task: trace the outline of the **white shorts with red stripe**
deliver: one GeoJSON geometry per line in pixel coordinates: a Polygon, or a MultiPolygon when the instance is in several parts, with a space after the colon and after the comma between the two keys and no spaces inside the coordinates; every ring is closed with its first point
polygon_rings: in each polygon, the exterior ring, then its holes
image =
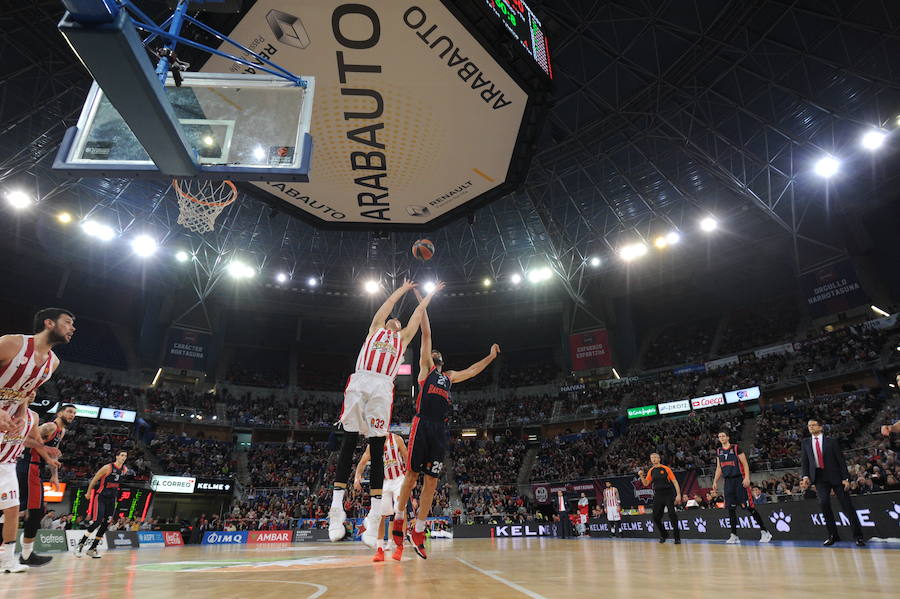
{"type": "Polygon", "coordinates": [[[382,491],[382,515],[394,515],[397,511],[397,503],[404,479],[403,477],[393,479],[385,479],[382,491]]]}
{"type": "Polygon", "coordinates": [[[352,374],[344,393],[344,398],[339,422],[346,431],[360,433],[367,437],[384,437],[388,434],[393,402],[394,380],[389,376],[363,371],[352,374]]]}
{"type": "Polygon", "coordinates": [[[0,511],[13,507],[18,507],[20,502],[19,493],[19,486],[15,463],[10,464],[0,464],[0,511]]]}
{"type": "Polygon", "coordinates": [[[606,515],[608,521],[621,521],[621,516],[620,511],[618,506],[606,506],[606,515]]]}

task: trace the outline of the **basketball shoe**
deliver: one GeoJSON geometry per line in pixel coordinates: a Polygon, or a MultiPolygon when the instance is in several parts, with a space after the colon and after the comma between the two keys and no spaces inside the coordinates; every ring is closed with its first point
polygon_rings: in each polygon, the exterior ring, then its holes
{"type": "Polygon", "coordinates": [[[384,562],[385,560],[384,552],[383,548],[379,547],[378,547],[372,560],[374,562],[384,562]]]}
{"type": "Polygon", "coordinates": [[[726,542],[728,544],[740,544],[741,542],[738,536],[737,535],[732,533],[729,537],[726,542]]]}
{"type": "Polygon", "coordinates": [[[409,533],[411,543],[416,554],[423,559],[427,559],[427,556],[425,548],[425,543],[426,537],[424,532],[417,532],[414,526],[410,528],[409,533]]]}
{"type": "Polygon", "coordinates": [[[329,524],[328,529],[330,542],[337,542],[343,539],[346,534],[346,530],[344,526],[344,520],[346,519],[346,515],[342,507],[332,507],[329,511],[328,516],[329,524]]]}

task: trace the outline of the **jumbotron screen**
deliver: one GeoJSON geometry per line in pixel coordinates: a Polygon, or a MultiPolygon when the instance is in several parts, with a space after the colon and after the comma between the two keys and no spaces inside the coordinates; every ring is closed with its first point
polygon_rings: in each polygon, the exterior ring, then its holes
{"type": "Polygon", "coordinates": [[[508,30],[522,45],[549,77],[553,77],[550,59],[549,43],[544,33],[541,23],[523,0],[485,0],[487,4],[508,30]]]}

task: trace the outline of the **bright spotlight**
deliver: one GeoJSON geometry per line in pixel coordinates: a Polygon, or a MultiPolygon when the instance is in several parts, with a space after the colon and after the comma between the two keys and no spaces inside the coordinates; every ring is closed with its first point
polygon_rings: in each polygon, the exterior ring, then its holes
{"type": "Polygon", "coordinates": [[[202,141],[205,146],[210,147],[214,145],[215,141],[215,140],[212,136],[206,135],[208,136],[204,136],[202,141]]]}
{"type": "Polygon", "coordinates": [[[702,219],[700,223],[700,228],[705,232],[711,232],[717,229],[718,224],[715,218],[707,217],[702,219]]]}
{"type": "Polygon", "coordinates": [[[656,248],[661,249],[665,249],[668,245],[668,239],[664,236],[659,236],[654,240],[654,244],[656,248]]]}
{"type": "Polygon", "coordinates": [[[59,223],[64,224],[68,224],[72,222],[73,218],[71,214],[67,212],[59,212],[56,217],[59,223]]]}
{"type": "Polygon", "coordinates": [[[531,269],[527,274],[528,281],[534,284],[540,283],[550,279],[552,276],[552,271],[547,267],[540,267],[542,268],[531,269]]]}
{"type": "Polygon", "coordinates": [[[592,267],[599,267],[601,263],[601,261],[599,257],[592,257],[589,262],[592,267]]]}
{"type": "Polygon", "coordinates": [[[279,283],[285,283],[289,280],[287,274],[283,273],[278,273],[276,276],[276,281],[279,283]]]}
{"type": "Polygon", "coordinates": [[[877,130],[875,131],[870,131],[864,134],[861,141],[861,145],[866,149],[872,151],[876,150],[882,147],[887,136],[885,132],[877,130]]]}
{"type": "Polygon", "coordinates": [[[131,246],[135,254],[141,257],[149,257],[156,253],[158,246],[157,241],[149,235],[142,234],[134,238],[131,243],[131,246]]]}
{"type": "Polygon", "coordinates": [[[27,208],[33,204],[33,201],[32,197],[23,191],[19,190],[14,190],[7,193],[6,196],[7,201],[10,206],[15,209],[20,210],[27,208]]]}
{"type": "Polygon", "coordinates": [[[96,238],[102,241],[111,241],[115,236],[115,232],[110,226],[91,220],[87,220],[82,223],[82,230],[88,235],[96,238]]]}
{"type": "Polygon", "coordinates": [[[816,174],[824,178],[830,178],[838,172],[841,163],[833,157],[829,156],[825,156],[817,161],[814,169],[816,174]]]}
{"type": "Polygon", "coordinates": [[[307,281],[307,285],[310,287],[316,287],[318,284],[318,279],[315,277],[309,277],[307,281]]]}
{"type": "Polygon", "coordinates": [[[489,278],[485,278],[482,283],[485,288],[488,288],[492,286],[492,280],[489,278]]]}
{"type": "Polygon", "coordinates": [[[230,262],[227,268],[230,275],[236,279],[243,279],[252,278],[256,273],[254,268],[238,260],[230,262]]]}
{"type": "Polygon", "coordinates": [[[175,253],[175,259],[179,262],[185,262],[187,261],[189,257],[188,253],[182,250],[179,251],[175,253]]]}
{"type": "Polygon", "coordinates": [[[511,276],[511,281],[513,285],[517,285],[521,283],[522,279],[521,275],[517,273],[516,273],[511,276]]]}
{"type": "Polygon", "coordinates": [[[434,282],[429,281],[424,284],[423,288],[426,294],[430,293],[434,290],[436,286],[434,282]]]}
{"type": "Polygon", "coordinates": [[[364,288],[365,292],[371,295],[377,293],[380,287],[379,283],[373,280],[365,281],[364,288]]]}
{"type": "Polygon", "coordinates": [[[674,231],[671,231],[666,236],[666,240],[669,245],[674,245],[680,242],[680,234],[674,231]]]}
{"type": "Polygon", "coordinates": [[[255,159],[257,160],[261,160],[265,159],[266,154],[264,149],[260,146],[258,146],[254,148],[253,153],[255,159]]]}
{"type": "Polygon", "coordinates": [[[874,313],[884,318],[889,318],[891,314],[875,305],[871,305],[870,308],[874,313]]]}
{"type": "Polygon", "coordinates": [[[622,259],[626,261],[630,261],[643,256],[647,253],[648,249],[646,245],[642,242],[632,243],[634,244],[625,245],[619,250],[619,254],[622,259]]]}

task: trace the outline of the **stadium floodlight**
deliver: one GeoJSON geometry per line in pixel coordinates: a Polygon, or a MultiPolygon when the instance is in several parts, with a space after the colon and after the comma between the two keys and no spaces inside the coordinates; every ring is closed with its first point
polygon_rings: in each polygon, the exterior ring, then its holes
{"type": "Polygon", "coordinates": [[[288,280],[288,275],[282,272],[276,274],[276,280],[277,282],[282,284],[287,282],[288,280]]]}
{"type": "Polygon", "coordinates": [[[365,292],[371,295],[377,293],[380,287],[379,283],[373,280],[369,280],[364,283],[364,288],[365,292]]]}
{"type": "Polygon", "coordinates": [[[700,222],[700,227],[702,231],[709,233],[716,230],[718,226],[718,223],[716,219],[712,217],[704,217],[700,222]]]}
{"type": "Polygon", "coordinates": [[[312,287],[316,287],[318,284],[318,279],[315,277],[309,277],[307,281],[307,285],[312,288],[312,287]]]}
{"type": "Polygon", "coordinates": [[[890,314],[886,311],[874,305],[871,305],[870,308],[872,311],[882,317],[886,318],[890,317],[890,314]]]}
{"type": "Polygon", "coordinates": [[[487,278],[483,279],[482,283],[485,288],[488,288],[492,286],[492,281],[490,278],[487,278]]]}
{"type": "Polygon", "coordinates": [[[436,287],[435,283],[431,281],[427,281],[423,286],[423,288],[426,294],[431,293],[436,287]]]}
{"type": "Polygon", "coordinates": [[[623,246],[619,251],[620,257],[627,262],[643,256],[647,253],[648,249],[646,245],[642,242],[638,242],[623,246]]]}
{"type": "Polygon", "coordinates": [[[31,206],[34,202],[33,198],[28,194],[21,190],[13,190],[6,193],[7,203],[13,208],[17,210],[22,210],[31,206]]]}
{"type": "Polygon", "coordinates": [[[654,244],[657,249],[665,249],[669,244],[667,238],[664,236],[659,236],[654,240],[654,244]]]}
{"type": "Polygon", "coordinates": [[[175,259],[179,262],[186,262],[189,258],[189,256],[187,252],[183,250],[179,250],[175,255],[175,259]]]}
{"type": "Polygon", "coordinates": [[[552,276],[552,272],[550,268],[546,267],[541,267],[530,270],[527,274],[528,281],[532,283],[537,284],[549,280],[552,276]]]}
{"type": "Polygon", "coordinates": [[[253,153],[255,159],[258,160],[264,160],[266,156],[266,152],[265,151],[261,146],[258,146],[254,148],[253,153]]]}
{"type": "Polygon", "coordinates": [[[873,130],[864,134],[861,141],[861,145],[867,150],[874,151],[882,147],[886,139],[887,135],[885,132],[878,130],[873,130]]]}
{"type": "Polygon", "coordinates": [[[838,172],[841,163],[835,158],[830,156],[826,156],[819,159],[816,163],[814,169],[816,174],[824,178],[830,178],[838,172]]]}
{"type": "Polygon", "coordinates": [[[115,237],[115,233],[111,226],[91,220],[85,220],[81,226],[85,234],[86,234],[102,241],[110,241],[115,237]]]}
{"type": "Polygon", "coordinates": [[[594,256],[590,258],[589,262],[592,267],[599,267],[601,263],[601,261],[599,257],[594,256]]]}
{"type": "Polygon", "coordinates": [[[131,247],[136,255],[143,258],[149,257],[155,254],[158,249],[158,243],[151,235],[141,234],[134,238],[131,243],[131,247]]]}
{"type": "Polygon", "coordinates": [[[64,212],[57,213],[57,220],[62,224],[68,224],[72,222],[73,218],[70,212],[64,212]]]}
{"type": "Polygon", "coordinates": [[[669,245],[674,245],[680,242],[681,237],[679,233],[675,231],[672,231],[667,234],[665,238],[669,245]]]}
{"type": "Polygon", "coordinates": [[[521,283],[522,279],[521,275],[517,273],[515,273],[511,276],[510,280],[513,285],[518,285],[521,283]]]}
{"type": "Polygon", "coordinates": [[[256,275],[256,270],[254,268],[239,260],[233,260],[227,267],[229,274],[235,279],[241,280],[251,278],[256,275]]]}

